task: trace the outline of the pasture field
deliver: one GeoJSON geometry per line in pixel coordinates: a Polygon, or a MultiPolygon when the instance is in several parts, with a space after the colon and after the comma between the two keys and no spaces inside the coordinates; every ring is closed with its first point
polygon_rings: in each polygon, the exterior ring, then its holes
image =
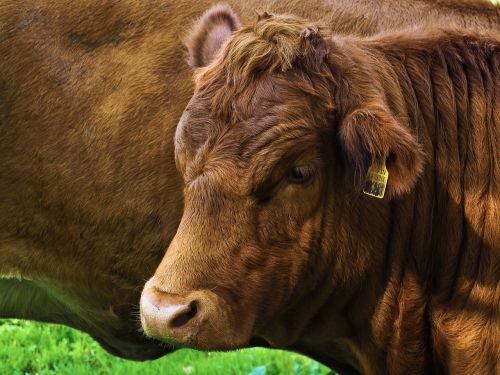
{"type": "Polygon", "coordinates": [[[227,374],[270,375],[286,374],[309,375],[330,375],[335,374],[327,368],[308,358],[297,354],[259,348],[222,353],[212,352],[207,353],[184,349],[155,361],[139,362],[123,360],[108,354],[93,340],[86,334],[63,326],[18,320],[0,320],[0,375],[66,374],[71,375],[137,374],[146,375],[150,374],[161,375],[223,375],[227,374]]]}

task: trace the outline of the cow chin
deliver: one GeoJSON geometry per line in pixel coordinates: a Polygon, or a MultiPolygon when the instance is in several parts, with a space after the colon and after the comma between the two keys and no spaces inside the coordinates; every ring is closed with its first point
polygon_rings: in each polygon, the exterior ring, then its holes
{"type": "Polygon", "coordinates": [[[111,354],[128,360],[134,360],[138,361],[153,360],[161,357],[171,352],[172,351],[161,346],[158,342],[145,338],[143,340],[150,340],[144,342],[144,344],[131,343],[113,340],[107,340],[92,336],[98,342],[101,347],[111,354]]]}
{"type": "Polygon", "coordinates": [[[152,278],[146,285],[142,293],[140,306],[141,316],[141,323],[145,334],[150,337],[159,340],[175,347],[188,347],[203,350],[229,350],[248,346],[251,337],[252,325],[251,319],[237,319],[237,315],[222,298],[210,290],[199,290],[183,294],[179,294],[163,291],[154,286],[154,282],[152,278]]]}

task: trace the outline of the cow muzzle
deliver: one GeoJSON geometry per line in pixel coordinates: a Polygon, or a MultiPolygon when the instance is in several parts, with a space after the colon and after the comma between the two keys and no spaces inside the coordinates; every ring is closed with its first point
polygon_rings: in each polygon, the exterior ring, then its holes
{"type": "Polygon", "coordinates": [[[164,292],[153,286],[145,288],[142,294],[140,306],[142,327],[147,336],[180,345],[190,345],[190,341],[197,335],[204,320],[203,296],[198,293],[182,296],[178,294],[168,293],[164,292]]]}
{"type": "Polygon", "coordinates": [[[200,349],[231,349],[237,347],[245,346],[249,339],[248,335],[240,336],[241,332],[235,331],[233,326],[230,322],[227,305],[213,292],[206,290],[199,290],[181,294],[177,293],[167,292],[155,286],[153,278],[146,284],[141,297],[140,309],[141,321],[144,333],[148,336],[178,347],[190,347],[200,349]]]}

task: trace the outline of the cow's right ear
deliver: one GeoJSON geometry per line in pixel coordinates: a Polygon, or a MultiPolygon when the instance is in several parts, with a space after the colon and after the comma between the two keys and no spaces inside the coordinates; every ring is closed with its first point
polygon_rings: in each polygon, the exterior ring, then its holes
{"type": "Polygon", "coordinates": [[[401,125],[397,119],[382,104],[357,108],[347,115],[342,122],[339,130],[340,140],[348,159],[352,162],[354,169],[365,177],[369,167],[382,157],[387,157],[387,167],[389,178],[387,185],[387,197],[392,198],[398,196],[411,190],[415,184],[423,169],[424,159],[424,154],[419,143],[410,130],[401,125]]]}
{"type": "Polygon", "coordinates": [[[188,61],[191,67],[195,68],[207,66],[213,60],[224,43],[231,35],[232,33],[240,27],[240,22],[238,17],[232,9],[226,5],[215,5],[206,11],[194,25],[187,38],[186,43],[189,55],[188,61]]]}

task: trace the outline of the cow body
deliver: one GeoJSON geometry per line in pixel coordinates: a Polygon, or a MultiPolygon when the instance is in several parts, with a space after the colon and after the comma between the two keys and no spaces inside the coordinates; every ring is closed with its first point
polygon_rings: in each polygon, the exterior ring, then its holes
{"type": "MultiPolygon", "coordinates": [[[[157,356],[165,351],[138,332],[138,300],[143,283],[154,271],[176,231],[182,212],[182,182],[174,166],[173,139],[176,124],[192,92],[191,73],[186,64],[180,38],[187,25],[213,3],[209,1],[160,1],[156,3],[44,1],[33,4],[5,1],[0,6],[0,209],[0,316],[63,323],[88,332],[110,351],[124,357],[142,359],[157,356]]],[[[481,5],[457,5],[450,2],[412,1],[405,5],[389,0],[379,7],[359,1],[335,2],[315,2],[312,7],[303,1],[271,1],[265,9],[278,12],[288,11],[317,20],[318,16],[335,31],[364,34],[423,22],[462,25],[475,29],[498,28],[498,9],[481,5]],[[382,16],[373,12],[389,8],[390,12],[382,16]]],[[[245,21],[252,18],[257,1],[230,2],[245,21]]]]}
{"type": "Polygon", "coordinates": [[[384,33],[368,38],[332,35],[318,24],[292,16],[275,16],[263,13],[249,26],[236,27],[237,22],[224,23],[234,15],[226,6],[207,11],[188,40],[191,62],[195,67],[195,91],[178,125],[175,141],[176,163],[183,177],[185,205],[179,228],[153,278],[146,284],[141,301],[141,322],[147,335],[174,344],[204,349],[242,348],[255,336],[275,347],[296,349],[343,371],[366,374],[499,373],[500,261],[500,170],[499,166],[500,96],[500,33],[479,34],[455,30],[414,30],[384,33]],[[362,193],[363,180],[370,168],[379,168],[382,158],[389,174],[385,199],[378,200],[362,193]],[[228,35],[225,45],[209,43],[223,35],[228,35]],[[220,48],[216,54],[203,47],[220,48]]]}

